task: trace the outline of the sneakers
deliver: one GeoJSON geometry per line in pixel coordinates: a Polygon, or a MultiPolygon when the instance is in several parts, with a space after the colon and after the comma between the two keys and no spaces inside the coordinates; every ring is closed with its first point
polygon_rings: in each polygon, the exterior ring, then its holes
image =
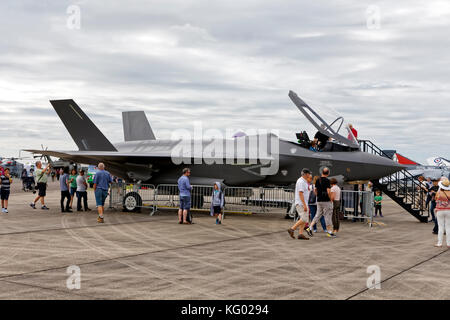
{"type": "Polygon", "coordinates": [[[5,213],[5,208],[2,208],[2,213],[5,213]]]}
{"type": "Polygon", "coordinates": [[[100,223],[104,223],[104,218],[99,216],[97,220],[99,224],[100,223]]]}
{"type": "Polygon", "coordinates": [[[34,209],[36,209],[36,207],[35,203],[30,203],[30,206],[34,209]]]}
{"type": "Polygon", "coordinates": [[[331,233],[327,232],[327,237],[334,238],[336,238],[336,235],[333,233],[331,233]]]}
{"type": "Polygon", "coordinates": [[[287,230],[287,231],[291,237],[291,238],[295,239],[294,232],[294,230],[290,229],[287,230]]]}
{"type": "Polygon", "coordinates": [[[305,230],[311,238],[313,236],[313,234],[310,228],[309,227],[305,229],[305,230]]]}
{"type": "Polygon", "coordinates": [[[8,211],[6,207],[3,212],[6,213],[8,213],[8,211]]]}
{"type": "Polygon", "coordinates": [[[49,208],[45,205],[40,208],[43,210],[49,210],[49,208]]]}
{"type": "Polygon", "coordinates": [[[298,239],[303,240],[308,240],[310,239],[302,234],[301,233],[298,237],[298,239]]]}

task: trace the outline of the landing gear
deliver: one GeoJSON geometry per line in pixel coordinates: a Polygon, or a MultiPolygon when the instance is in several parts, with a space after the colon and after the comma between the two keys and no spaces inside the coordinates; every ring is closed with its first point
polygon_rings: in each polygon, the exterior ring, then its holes
{"type": "Polygon", "coordinates": [[[136,192],[130,192],[125,195],[125,196],[123,200],[123,208],[125,212],[139,212],[142,206],[142,199],[140,195],[136,192]]]}

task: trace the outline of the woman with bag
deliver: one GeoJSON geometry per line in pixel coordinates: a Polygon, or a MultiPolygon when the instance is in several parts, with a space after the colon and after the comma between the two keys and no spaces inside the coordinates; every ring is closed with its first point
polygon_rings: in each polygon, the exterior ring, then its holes
{"type": "Polygon", "coordinates": [[[450,248],[450,182],[448,178],[443,178],[439,183],[439,190],[435,196],[436,206],[435,211],[437,212],[438,232],[438,241],[435,247],[442,247],[443,242],[444,232],[446,233],[446,239],[447,247],[450,248]]]}
{"type": "Polygon", "coordinates": [[[341,195],[341,190],[339,186],[337,185],[337,181],[335,178],[331,178],[333,179],[330,179],[331,189],[331,200],[333,204],[333,214],[332,218],[333,228],[333,233],[336,234],[339,232],[340,224],[340,213],[341,199],[340,201],[341,195]]]}

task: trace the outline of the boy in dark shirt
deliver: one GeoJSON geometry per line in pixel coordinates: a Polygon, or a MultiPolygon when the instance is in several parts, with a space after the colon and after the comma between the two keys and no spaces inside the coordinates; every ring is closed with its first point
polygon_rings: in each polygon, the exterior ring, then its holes
{"type": "Polygon", "coordinates": [[[12,179],[10,175],[10,170],[11,169],[7,168],[4,170],[4,174],[0,176],[1,184],[1,191],[0,193],[1,195],[2,213],[8,213],[8,203],[10,192],[10,186],[12,182],[12,179]]]}

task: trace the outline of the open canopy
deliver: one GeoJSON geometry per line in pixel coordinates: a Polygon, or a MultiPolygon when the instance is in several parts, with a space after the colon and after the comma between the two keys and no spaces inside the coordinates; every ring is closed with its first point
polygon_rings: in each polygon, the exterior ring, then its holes
{"type": "Polygon", "coordinates": [[[349,124],[345,123],[342,116],[337,115],[335,119],[328,117],[328,122],[320,115],[313,109],[308,105],[294,92],[290,90],[289,97],[302,113],[317,130],[323,134],[327,136],[332,138],[334,142],[348,147],[352,149],[359,149],[359,144],[352,131],[349,124]]]}

